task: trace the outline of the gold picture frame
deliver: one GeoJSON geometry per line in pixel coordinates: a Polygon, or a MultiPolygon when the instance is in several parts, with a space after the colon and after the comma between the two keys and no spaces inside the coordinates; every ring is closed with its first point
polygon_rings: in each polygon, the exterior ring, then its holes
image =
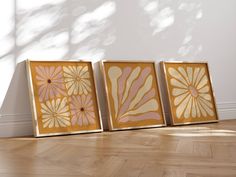
{"type": "Polygon", "coordinates": [[[216,105],[215,96],[212,86],[212,82],[209,70],[208,62],[199,62],[169,61],[161,61],[161,68],[164,79],[168,97],[168,102],[170,110],[171,124],[174,125],[181,125],[190,124],[203,123],[218,122],[218,114],[216,105]]]}
{"type": "Polygon", "coordinates": [[[148,128],[166,126],[166,122],[161,98],[157,75],[155,61],[134,61],[124,60],[126,61],[103,60],[100,64],[104,79],[108,112],[108,120],[109,130],[122,130],[144,128],[148,128]]]}
{"type": "Polygon", "coordinates": [[[61,135],[94,132],[101,132],[103,129],[101,117],[97,95],[92,62],[88,61],[43,61],[27,60],[26,63],[27,74],[32,115],[33,120],[34,136],[37,137],[61,135]]]}

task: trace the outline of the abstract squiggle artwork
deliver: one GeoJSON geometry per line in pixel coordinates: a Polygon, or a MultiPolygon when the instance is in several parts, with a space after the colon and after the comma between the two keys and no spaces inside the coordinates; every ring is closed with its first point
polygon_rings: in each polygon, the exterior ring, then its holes
{"type": "Polygon", "coordinates": [[[48,136],[64,134],[69,134],[89,132],[97,132],[102,131],[102,126],[100,118],[96,91],[91,62],[54,61],[31,61],[27,60],[27,70],[29,85],[31,102],[33,115],[34,133],[36,137],[43,136],[48,136]]]}
{"type": "Polygon", "coordinates": [[[183,62],[179,63],[171,62],[163,62],[162,67],[164,72],[168,94],[172,119],[172,124],[179,124],[207,122],[214,122],[218,120],[217,112],[215,104],[215,99],[213,94],[209,71],[207,63],[191,63],[183,62]]]}
{"type": "Polygon", "coordinates": [[[165,122],[158,86],[155,69],[155,64],[152,62],[115,62],[107,61],[103,63],[103,68],[106,86],[109,112],[110,114],[110,130],[123,129],[136,128],[157,126],[161,126],[165,125],[165,122]]]}

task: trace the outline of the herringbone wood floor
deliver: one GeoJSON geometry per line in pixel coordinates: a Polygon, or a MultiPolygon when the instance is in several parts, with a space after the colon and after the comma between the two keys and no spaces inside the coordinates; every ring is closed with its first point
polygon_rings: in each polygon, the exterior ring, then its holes
{"type": "Polygon", "coordinates": [[[219,123],[188,126],[173,127],[149,129],[130,131],[104,132],[105,133],[65,136],[35,139],[30,137],[18,138],[0,139],[0,177],[93,177],[171,177],[236,177],[236,120],[230,121],[223,121],[219,123]]]}

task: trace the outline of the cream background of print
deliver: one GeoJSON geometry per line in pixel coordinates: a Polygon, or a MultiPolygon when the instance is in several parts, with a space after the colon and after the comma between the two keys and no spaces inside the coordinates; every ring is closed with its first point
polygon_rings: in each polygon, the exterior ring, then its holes
{"type": "Polygon", "coordinates": [[[110,130],[125,129],[135,128],[150,127],[161,126],[165,125],[165,119],[163,114],[163,110],[158,87],[154,62],[121,62],[103,61],[102,66],[105,82],[108,106],[109,114],[109,124],[110,130]]]}
{"type": "Polygon", "coordinates": [[[209,73],[209,69],[207,63],[202,62],[198,63],[184,62],[162,62],[162,68],[164,73],[168,95],[170,110],[171,110],[172,124],[186,124],[191,123],[210,122],[214,122],[218,120],[218,117],[216,108],[214,95],[212,89],[211,81],[209,73]]]}
{"type": "Polygon", "coordinates": [[[97,99],[97,97],[92,67],[92,62],[55,61],[27,61],[28,78],[30,90],[31,102],[32,107],[35,136],[47,136],[65,134],[92,132],[97,132],[102,131],[102,127],[97,99]]]}

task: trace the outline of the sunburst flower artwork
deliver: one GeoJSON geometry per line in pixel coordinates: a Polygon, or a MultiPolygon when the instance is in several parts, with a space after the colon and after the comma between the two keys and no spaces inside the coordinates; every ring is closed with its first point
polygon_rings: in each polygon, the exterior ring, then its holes
{"type": "Polygon", "coordinates": [[[92,63],[83,61],[79,62],[71,61],[33,61],[27,60],[27,70],[33,117],[34,133],[36,137],[66,134],[70,134],[92,132],[98,132],[102,131],[102,126],[100,117],[96,91],[92,67],[92,63]]]}
{"type": "Polygon", "coordinates": [[[214,122],[218,120],[217,110],[216,109],[215,100],[212,89],[211,80],[210,78],[208,64],[203,62],[198,63],[176,62],[163,62],[162,64],[163,72],[165,76],[167,92],[168,92],[169,104],[171,112],[172,122],[174,124],[186,124],[193,123],[210,122],[214,122]]]}
{"type": "Polygon", "coordinates": [[[102,66],[105,82],[107,98],[109,114],[109,124],[110,130],[128,129],[137,128],[152,127],[165,126],[165,121],[161,100],[159,93],[158,85],[155,68],[155,62],[129,62],[103,61],[102,66]]]}
{"type": "Polygon", "coordinates": [[[87,95],[90,91],[91,93],[91,83],[90,83],[88,67],[87,66],[81,67],[83,66],[71,66],[67,67],[63,67],[64,75],[65,79],[66,87],[68,90],[68,94],[70,95],[74,94],[75,95],[79,94],[79,95],[83,94],[87,95]]]}

